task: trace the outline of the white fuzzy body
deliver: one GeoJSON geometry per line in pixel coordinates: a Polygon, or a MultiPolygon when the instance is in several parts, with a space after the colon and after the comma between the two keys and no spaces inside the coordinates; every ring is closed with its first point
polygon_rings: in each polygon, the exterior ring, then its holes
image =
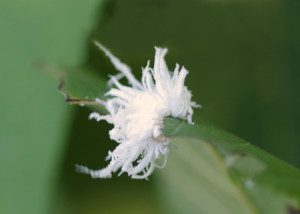
{"type": "Polygon", "coordinates": [[[164,118],[168,116],[185,119],[192,124],[192,116],[193,112],[192,107],[199,107],[197,104],[191,101],[191,93],[184,84],[188,72],[183,66],[180,70],[177,64],[173,73],[169,71],[164,58],[167,52],[166,48],[156,48],[154,67],[150,69],[149,60],[146,67],[142,71],[142,79],[140,83],[133,75],[130,68],[113,55],[104,47],[100,43],[95,43],[110,59],[112,63],[121,74],[111,77],[110,82],[115,86],[107,92],[108,99],[104,101],[97,99],[98,103],[105,106],[109,113],[108,115],[100,115],[95,112],[90,115],[90,119],[105,120],[109,123],[113,124],[113,129],[109,133],[111,139],[119,143],[115,150],[109,153],[106,159],[110,161],[107,167],[99,170],[91,170],[83,166],[78,166],[78,171],[89,174],[95,178],[110,178],[113,173],[120,169],[120,174],[125,172],[133,178],[138,179],[148,178],[156,167],[163,167],[167,160],[169,140],[163,136],[162,131],[164,124],[164,118]],[[117,80],[125,76],[130,86],[124,86],[117,80]],[[161,157],[165,158],[163,166],[158,166],[155,161],[161,157]]]}

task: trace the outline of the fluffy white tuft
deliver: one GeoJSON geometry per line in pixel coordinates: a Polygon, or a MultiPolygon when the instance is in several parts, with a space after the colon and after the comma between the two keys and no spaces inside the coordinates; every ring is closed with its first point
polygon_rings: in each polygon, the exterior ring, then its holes
{"type": "Polygon", "coordinates": [[[98,121],[104,120],[113,125],[113,129],[109,133],[111,139],[119,143],[113,152],[109,151],[106,160],[110,161],[107,167],[99,170],[91,170],[83,166],[76,166],[79,172],[90,174],[94,178],[110,178],[114,172],[120,169],[119,175],[125,172],[131,177],[135,179],[147,179],[156,167],[162,168],[165,165],[169,151],[168,147],[169,139],[163,136],[162,131],[164,124],[164,118],[167,116],[184,119],[192,124],[193,107],[201,107],[191,100],[191,93],[184,84],[188,71],[177,64],[174,71],[170,72],[165,62],[166,48],[155,48],[155,55],[154,68],[150,67],[150,61],[142,71],[142,78],[140,82],[134,77],[129,66],[123,63],[101,44],[96,42],[96,44],[107,56],[115,67],[120,73],[110,78],[109,84],[114,86],[105,94],[109,97],[106,101],[95,99],[98,103],[105,106],[109,114],[105,115],[101,115],[95,112],[91,113],[90,118],[98,121]],[[125,76],[130,86],[122,85],[118,80],[125,76]],[[165,158],[163,166],[158,166],[155,161],[161,157],[165,158]]]}

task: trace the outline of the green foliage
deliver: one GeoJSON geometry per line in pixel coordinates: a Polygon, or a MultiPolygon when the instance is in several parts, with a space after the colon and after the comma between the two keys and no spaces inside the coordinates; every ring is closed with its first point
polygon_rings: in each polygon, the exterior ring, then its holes
{"type": "Polygon", "coordinates": [[[76,68],[74,69],[63,69],[61,80],[59,87],[60,92],[64,95],[66,103],[79,105],[81,106],[90,105],[97,109],[97,108],[101,109],[99,105],[95,101],[96,98],[103,98],[106,91],[107,91],[106,82],[101,78],[89,69],[85,68],[76,68]]]}
{"type": "Polygon", "coordinates": [[[112,0],[107,2],[94,0],[83,1],[16,1],[4,1],[0,3],[1,46],[0,83],[1,104],[0,119],[0,188],[0,213],[132,213],[299,213],[299,170],[252,145],[202,122],[208,120],[251,141],[292,163],[299,166],[299,103],[299,26],[299,1],[284,1],[176,0],[112,0]],[[167,59],[171,65],[176,62],[186,66],[190,72],[188,83],[194,94],[194,99],[205,107],[195,114],[196,125],[192,126],[172,118],[166,121],[166,134],[172,137],[170,157],[166,168],[156,171],[149,181],[133,181],[123,176],[109,180],[95,180],[74,172],[74,164],[83,164],[95,168],[105,166],[104,158],[108,150],[115,146],[108,139],[109,126],[88,120],[88,110],[66,106],[56,90],[57,84],[38,73],[34,67],[35,62],[41,60],[50,64],[69,65],[62,73],[64,81],[60,88],[70,104],[92,105],[95,97],[101,97],[106,89],[107,74],[113,74],[114,70],[100,52],[91,44],[91,40],[98,40],[108,47],[112,52],[135,70],[137,75],[148,59],[153,59],[153,46],[165,46],[171,49],[167,59]],[[73,114],[65,109],[74,109],[73,114]]]}
{"type": "Polygon", "coordinates": [[[203,123],[191,125],[176,119],[169,118],[166,123],[165,133],[173,138],[169,160],[167,168],[159,173],[163,181],[159,187],[165,199],[170,201],[174,210],[173,212],[182,213],[185,209],[189,208],[191,214],[199,211],[205,213],[285,213],[292,209],[299,209],[300,199],[300,171],[294,167],[269,154],[253,145],[225,132],[203,123]]]}
{"type": "Polygon", "coordinates": [[[38,72],[35,66],[36,62],[41,60],[48,63],[64,64],[75,66],[82,63],[86,55],[85,46],[87,35],[94,25],[94,15],[98,10],[99,0],[88,0],[84,2],[69,0],[52,0],[38,1],[34,0],[22,1],[2,0],[0,4],[0,60],[0,94],[1,98],[0,117],[0,213],[13,214],[23,213],[36,214],[47,213],[54,206],[55,190],[66,146],[71,115],[70,107],[66,106],[58,92],[57,87],[58,82],[38,72]]]}
{"type": "Polygon", "coordinates": [[[81,68],[65,69],[61,69],[60,76],[60,83],[58,88],[65,98],[65,102],[72,105],[89,106],[93,109],[99,111],[105,111],[103,107],[98,104],[95,100],[97,98],[104,99],[104,93],[107,91],[106,82],[90,68],[83,67],[81,68]]]}

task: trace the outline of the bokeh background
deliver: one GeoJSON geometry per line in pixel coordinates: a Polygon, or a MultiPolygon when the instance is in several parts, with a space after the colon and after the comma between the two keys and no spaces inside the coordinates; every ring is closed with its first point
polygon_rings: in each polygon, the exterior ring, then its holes
{"type": "Polygon", "coordinates": [[[258,146],[300,168],[300,59],[300,2],[296,0],[172,0],[88,0],[84,1],[62,0],[41,0],[15,1],[1,0],[0,5],[0,198],[0,213],[168,213],[157,191],[157,180],[155,175],[148,181],[133,181],[125,177],[109,180],[93,180],[87,176],[74,173],[74,164],[79,163],[98,168],[105,165],[104,158],[109,148],[113,148],[114,144],[109,142],[107,132],[110,127],[103,123],[99,124],[87,119],[90,110],[80,107],[66,105],[57,89],[58,81],[45,74],[36,66],[36,62],[75,67],[80,66],[99,69],[97,75],[107,78],[108,73],[116,72],[94,46],[91,41],[96,39],[102,42],[125,62],[133,67],[138,75],[141,67],[145,65],[148,59],[153,59],[154,46],[167,46],[170,52],[167,58],[171,69],[175,61],[186,66],[190,71],[188,85],[193,92],[195,100],[204,106],[195,113],[195,120],[205,120],[258,146]]]}

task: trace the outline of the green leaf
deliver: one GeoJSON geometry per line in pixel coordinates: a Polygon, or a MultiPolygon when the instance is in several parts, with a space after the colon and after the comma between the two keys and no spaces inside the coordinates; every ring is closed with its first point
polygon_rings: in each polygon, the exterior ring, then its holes
{"type": "Polygon", "coordinates": [[[59,86],[59,89],[65,97],[65,101],[70,104],[75,104],[83,106],[84,105],[100,105],[95,102],[95,98],[103,98],[105,93],[107,90],[106,83],[104,79],[94,73],[91,69],[85,68],[78,68],[74,69],[70,69],[65,71],[59,86]]]}
{"type": "Polygon", "coordinates": [[[100,105],[95,101],[96,98],[103,99],[106,91],[108,90],[106,81],[99,74],[101,73],[97,69],[90,67],[85,66],[70,68],[60,66],[52,65],[45,63],[35,63],[35,67],[39,70],[51,76],[56,79],[60,82],[58,87],[59,91],[63,94],[66,103],[73,105],[78,105],[83,106],[88,105],[95,109],[101,109],[100,105]]]}
{"type": "Polygon", "coordinates": [[[292,211],[300,211],[300,171],[296,168],[233,135],[226,133],[204,123],[200,123],[196,125],[191,125],[176,119],[169,118],[166,122],[165,135],[172,137],[171,148],[168,163],[165,169],[161,170],[158,176],[162,180],[158,184],[158,189],[162,196],[162,201],[169,201],[169,207],[173,213],[259,213],[292,213],[292,211]]]}
{"type": "Polygon", "coordinates": [[[77,1],[69,0],[19,1],[1,0],[0,5],[0,47],[0,56],[1,60],[0,67],[0,94],[1,98],[0,123],[0,166],[1,170],[0,181],[0,213],[15,214],[19,213],[26,214],[58,213],[49,209],[54,209],[55,191],[61,163],[67,146],[66,141],[68,134],[71,115],[71,108],[65,105],[56,89],[58,81],[53,81],[44,75],[37,72],[32,64],[38,60],[49,62],[58,62],[72,66],[80,64],[86,58],[85,45],[87,34],[94,26],[94,16],[99,4],[98,0],[77,1]]]}

